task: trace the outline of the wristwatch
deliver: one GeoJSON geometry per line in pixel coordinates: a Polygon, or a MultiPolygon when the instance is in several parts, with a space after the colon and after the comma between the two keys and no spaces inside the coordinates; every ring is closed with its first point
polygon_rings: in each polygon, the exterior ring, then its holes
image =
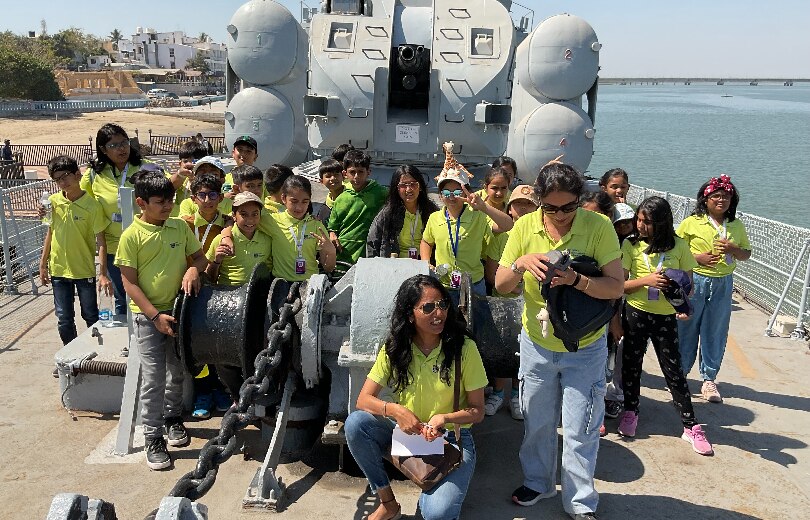
{"type": "Polygon", "coordinates": [[[524,274],[526,270],[525,269],[521,269],[517,266],[516,262],[513,262],[510,267],[511,271],[517,274],[522,275],[524,274]]]}

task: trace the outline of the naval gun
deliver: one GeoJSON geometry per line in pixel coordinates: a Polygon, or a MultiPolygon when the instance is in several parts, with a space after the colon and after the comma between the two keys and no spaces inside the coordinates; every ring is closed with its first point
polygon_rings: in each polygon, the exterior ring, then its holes
{"type": "Polygon", "coordinates": [[[541,165],[564,153],[566,162],[584,173],[592,159],[600,44],[590,24],[570,13],[549,17],[530,32],[526,17],[516,27],[507,0],[460,2],[456,0],[322,0],[319,10],[307,10],[303,27],[284,6],[272,0],[250,0],[236,11],[229,23],[225,124],[226,144],[247,133],[258,141],[258,166],[264,168],[275,162],[292,166],[329,156],[335,146],[348,142],[372,156],[372,173],[385,183],[393,168],[407,162],[429,172],[440,169],[444,155],[440,143],[455,142],[454,155],[474,173],[480,173],[496,158],[507,153],[515,159],[520,172],[536,172],[541,165]]]}

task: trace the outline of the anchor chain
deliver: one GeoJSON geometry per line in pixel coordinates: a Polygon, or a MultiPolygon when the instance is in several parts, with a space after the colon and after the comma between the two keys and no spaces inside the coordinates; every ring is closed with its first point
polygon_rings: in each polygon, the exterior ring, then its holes
{"type": "MultiPolygon", "coordinates": [[[[270,325],[267,333],[268,345],[256,357],[254,364],[254,374],[246,378],[240,389],[238,403],[224,414],[218,435],[210,439],[201,450],[195,469],[180,477],[168,495],[174,497],[184,497],[194,501],[204,496],[211,488],[215,482],[219,466],[230,458],[237,449],[236,433],[244,428],[256,418],[254,406],[257,396],[266,394],[270,390],[271,376],[278,368],[282,360],[282,346],[289,344],[292,338],[294,316],[303,308],[299,290],[301,282],[291,283],[284,305],[280,306],[278,319],[270,325]]],[[[159,510],[155,508],[144,520],[154,520],[159,510]]]]}

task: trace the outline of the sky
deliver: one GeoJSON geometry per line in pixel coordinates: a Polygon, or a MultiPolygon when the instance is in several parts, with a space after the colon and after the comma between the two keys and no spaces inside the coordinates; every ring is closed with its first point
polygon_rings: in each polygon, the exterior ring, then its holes
{"type": "MultiPolygon", "coordinates": [[[[520,0],[534,12],[535,25],[549,16],[565,12],[581,16],[593,26],[603,47],[600,55],[601,77],[685,77],[810,78],[810,3],[806,0],[778,0],[770,2],[759,0],[684,0],[677,2],[626,0],[608,2],[603,0],[559,1],[520,0]]],[[[126,36],[134,33],[137,26],[152,27],[159,31],[182,30],[194,37],[203,31],[219,42],[227,42],[226,24],[244,0],[204,0],[195,2],[145,0],[129,3],[89,0],[67,3],[63,0],[28,0],[23,8],[5,8],[0,19],[0,29],[25,34],[30,30],[39,31],[41,19],[45,18],[49,34],[73,26],[99,36],[108,35],[115,27],[126,36]]],[[[301,3],[297,0],[279,0],[298,17],[301,3]]],[[[308,0],[309,6],[316,7],[320,0],[308,0]]]]}

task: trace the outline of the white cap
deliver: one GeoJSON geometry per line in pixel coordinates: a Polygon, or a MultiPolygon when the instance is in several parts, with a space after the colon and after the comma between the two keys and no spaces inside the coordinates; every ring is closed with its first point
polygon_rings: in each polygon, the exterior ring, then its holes
{"type": "Polygon", "coordinates": [[[222,163],[218,157],[212,156],[206,156],[196,161],[193,167],[193,171],[195,174],[200,166],[204,164],[209,164],[214,166],[224,173],[225,169],[222,163]]]}
{"type": "Polygon", "coordinates": [[[633,219],[635,216],[635,212],[632,207],[628,204],[624,203],[617,203],[614,207],[612,221],[614,223],[623,220],[633,219]]]}

